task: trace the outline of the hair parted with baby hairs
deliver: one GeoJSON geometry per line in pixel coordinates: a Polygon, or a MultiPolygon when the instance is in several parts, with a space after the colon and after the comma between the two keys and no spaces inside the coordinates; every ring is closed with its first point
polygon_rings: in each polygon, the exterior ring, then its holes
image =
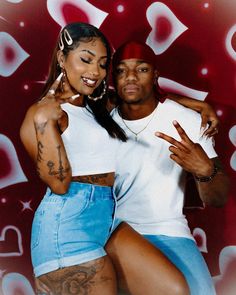
{"type": "Polygon", "coordinates": [[[107,89],[103,87],[108,83],[108,79],[109,67],[111,62],[111,58],[112,52],[110,45],[107,39],[104,35],[99,29],[92,25],[87,23],[75,22],[66,25],[61,31],[58,37],[58,40],[52,56],[52,59],[49,71],[49,75],[42,93],[41,98],[47,93],[53,83],[61,72],[61,69],[57,61],[57,54],[58,50],[61,50],[66,58],[68,56],[69,52],[75,50],[80,44],[80,42],[91,42],[95,38],[99,38],[105,46],[107,53],[107,61],[105,66],[106,72],[106,76],[103,83],[102,83],[94,90],[93,95],[89,98],[85,95],[85,101],[92,111],[94,116],[96,120],[101,126],[105,128],[111,137],[118,138],[123,141],[126,141],[127,138],[124,132],[119,126],[111,117],[106,107],[108,98],[107,89]],[[93,99],[98,97],[102,99],[94,100],[93,99]]]}

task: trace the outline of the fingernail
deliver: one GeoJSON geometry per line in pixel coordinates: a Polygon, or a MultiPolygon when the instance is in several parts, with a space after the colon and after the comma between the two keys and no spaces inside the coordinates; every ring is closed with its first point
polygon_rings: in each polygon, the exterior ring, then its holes
{"type": "Polygon", "coordinates": [[[178,123],[175,119],[173,122],[174,125],[177,125],[178,123]]]}
{"type": "Polygon", "coordinates": [[[57,77],[56,81],[60,81],[62,76],[63,76],[63,73],[59,73],[61,74],[57,77]]]}
{"type": "Polygon", "coordinates": [[[157,136],[160,136],[161,135],[160,132],[155,132],[156,137],[157,136]]]}
{"type": "Polygon", "coordinates": [[[199,133],[200,137],[202,137],[204,136],[204,133],[207,128],[207,126],[203,127],[201,127],[200,130],[200,135],[199,133]]]}

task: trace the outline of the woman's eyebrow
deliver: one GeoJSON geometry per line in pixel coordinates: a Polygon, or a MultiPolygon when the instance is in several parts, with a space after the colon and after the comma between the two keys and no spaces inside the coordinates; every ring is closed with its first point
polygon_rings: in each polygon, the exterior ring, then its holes
{"type": "Polygon", "coordinates": [[[87,49],[83,49],[83,50],[80,51],[82,52],[86,52],[92,55],[93,56],[97,55],[93,52],[87,49]]]}
{"type": "MultiPolygon", "coordinates": [[[[86,52],[95,57],[96,55],[96,53],[90,50],[86,49],[80,51],[82,52],[86,52]]],[[[107,58],[107,56],[103,56],[100,58],[107,58]]]]}

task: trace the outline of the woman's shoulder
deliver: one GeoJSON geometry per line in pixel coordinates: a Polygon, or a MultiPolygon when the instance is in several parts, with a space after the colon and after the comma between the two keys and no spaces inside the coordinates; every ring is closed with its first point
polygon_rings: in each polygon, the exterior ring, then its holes
{"type": "Polygon", "coordinates": [[[31,105],[29,107],[26,112],[27,117],[28,116],[31,116],[36,112],[40,105],[39,106],[40,101],[36,102],[35,102],[31,105]]]}
{"type": "Polygon", "coordinates": [[[22,123],[20,128],[20,132],[21,136],[28,136],[28,134],[29,130],[34,129],[34,117],[37,110],[39,106],[38,102],[36,102],[29,106],[29,107],[26,111],[25,116],[22,123]]]}

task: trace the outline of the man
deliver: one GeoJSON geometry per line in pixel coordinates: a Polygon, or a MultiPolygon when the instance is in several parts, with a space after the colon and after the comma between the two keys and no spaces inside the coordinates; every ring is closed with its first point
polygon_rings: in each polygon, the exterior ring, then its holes
{"type": "MultiPolygon", "coordinates": [[[[183,212],[184,191],[186,171],[192,173],[196,181],[199,194],[204,204],[219,207],[224,205],[226,201],[229,183],[228,179],[223,170],[210,138],[199,136],[201,123],[200,116],[196,113],[174,102],[167,99],[162,103],[158,100],[157,73],[155,66],[155,54],[147,45],[136,42],[128,42],[119,48],[114,55],[113,64],[115,87],[120,99],[120,104],[113,112],[113,117],[125,131],[129,139],[126,143],[120,143],[114,190],[118,200],[117,218],[128,223],[163,252],[180,270],[184,275],[188,283],[192,295],[211,295],[215,294],[213,283],[205,262],[192,236],[183,212]]],[[[118,273],[123,272],[126,266],[124,261],[116,255],[115,259],[118,273]]],[[[107,247],[112,257],[112,246],[121,239],[121,235],[115,233],[107,247]]]]}

